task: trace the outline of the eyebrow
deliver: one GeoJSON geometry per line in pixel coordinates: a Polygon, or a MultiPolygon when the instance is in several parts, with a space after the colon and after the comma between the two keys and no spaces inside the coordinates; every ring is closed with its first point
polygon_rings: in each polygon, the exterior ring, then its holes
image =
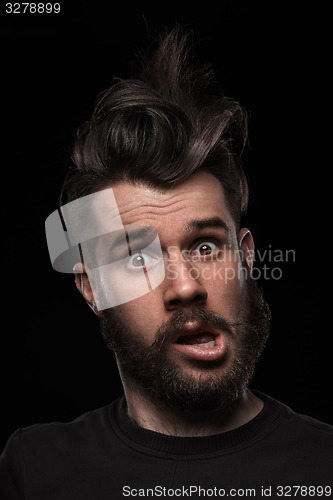
{"type": "Polygon", "coordinates": [[[185,232],[190,232],[196,230],[201,230],[207,228],[221,228],[225,230],[229,237],[232,232],[230,226],[224,221],[219,217],[212,217],[210,218],[198,219],[194,219],[187,223],[183,228],[185,232]]]}
{"type": "MultiPolygon", "coordinates": [[[[112,234],[112,240],[109,247],[110,251],[114,251],[118,248],[126,248],[131,255],[132,249],[138,245],[138,244],[145,247],[150,245],[155,239],[158,233],[155,229],[150,226],[128,226],[128,227],[108,234],[112,234]]],[[[195,231],[199,231],[206,228],[221,228],[227,233],[228,237],[231,237],[232,232],[229,225],[219,217],[210,217],[212,218],[194,219],[185,224],[183,230],[188,233],[195,231]]]]}
{"type": "Polygon", "coordinates": [[[129,227],[124,230],[119,230],[112,241],[111,246],[111,250],[116,248],[124,244],[128,246],[129,253],[131,253],[131,246],[135,245],[140,243],[143,246],[149,246],[155,239],[157,234],[156,230],[149,226],[137,226],[135,227],[129,227]]]}

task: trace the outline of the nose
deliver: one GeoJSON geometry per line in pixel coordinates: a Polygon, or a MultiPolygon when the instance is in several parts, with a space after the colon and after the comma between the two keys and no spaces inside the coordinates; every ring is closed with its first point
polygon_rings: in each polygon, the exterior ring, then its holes
{"type": "Polygon", "coordinates": [[[187,307],[193,305],[201,305],[206,302],[208,295],[204,286],[202,285],[199,270],[190,262],[184,261],[181,257],[176,261],[169,265],[166,271],[166,288],[164,294],[164,304],[166,309],[170,311],[175,310],[181,307],[187,307]]]}

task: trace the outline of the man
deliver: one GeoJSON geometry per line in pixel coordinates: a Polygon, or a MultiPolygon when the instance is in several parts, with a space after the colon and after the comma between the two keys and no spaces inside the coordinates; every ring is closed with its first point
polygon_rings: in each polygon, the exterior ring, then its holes
{"type": "Polygon", "coordinates": [[[295,413],[286,406],[259,392],[249,390],[249,383],[268,336],[270,312],[261,292],[251,277],[254,243],[250,230],[240,227],[241,216],[247,207],[248,190],[240,159],[246,140],[246,117],[239,105],[230,99],[212,93],[209,69],[196,69],[190,64],[186,37],[177,28],[161,40],[158,50],[146,64],[139,79],[119,80],[100,97],[91,120],[79,132],[73,155],[75,167],[65,183],[63,193],[67,197],[59,212],[52,213],[47,222],[48,243],[53,266],[60,271],[74,270],[76,286],[100,320],[102,333],[108,346],[114,351],[124,389],[124,397],[103,408],[87,413],[73,422],[38,425],[17,431],[9,440],[0,462],[0,498],[5,500],[24,499],[103,499],[133,497],[271,496],[328,497],[332,495],[333,461],[333,429],[325,424],[295,413]]]}

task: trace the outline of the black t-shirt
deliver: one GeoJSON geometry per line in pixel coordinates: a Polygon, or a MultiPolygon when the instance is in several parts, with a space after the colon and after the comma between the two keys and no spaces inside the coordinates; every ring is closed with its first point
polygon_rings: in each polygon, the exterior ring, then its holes
{"type": "Polygon", "coordinates": [[[126,414],[125,399],[121,398],[107,406],[85,414],[70,423],[54,423],[35,425],[16,431],[9,440],[0,460],[0,500],[105,500],[131,498],[220,498],[224,497],[289,498],[333,498],[333,427],[306,416],[296,414],[290,408],[263,394],[256,392],[264,401],[264,408],[255,418],[235,430],[208,437],[174,437],[143,429],[134,423],[126,414]]]}

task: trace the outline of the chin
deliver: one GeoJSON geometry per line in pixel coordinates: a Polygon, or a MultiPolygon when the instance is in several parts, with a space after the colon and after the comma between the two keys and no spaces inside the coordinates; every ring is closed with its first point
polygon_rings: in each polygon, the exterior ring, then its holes
{"type": "Polygon", "coordinates": [[[171,408],[178,410],[190,412],[207,411],[214,411],[223,408],[227,408],[243,394],[247,386],[248,377],[234,377],[234,371],[221,366],[201,368],[197,367],[191,370],[184,370],[174,366],[170,366],[162,370],[159,376],[149,383],[146,379],[141,381],[143,388],[152,400],[158,401],[171,408]]]}

